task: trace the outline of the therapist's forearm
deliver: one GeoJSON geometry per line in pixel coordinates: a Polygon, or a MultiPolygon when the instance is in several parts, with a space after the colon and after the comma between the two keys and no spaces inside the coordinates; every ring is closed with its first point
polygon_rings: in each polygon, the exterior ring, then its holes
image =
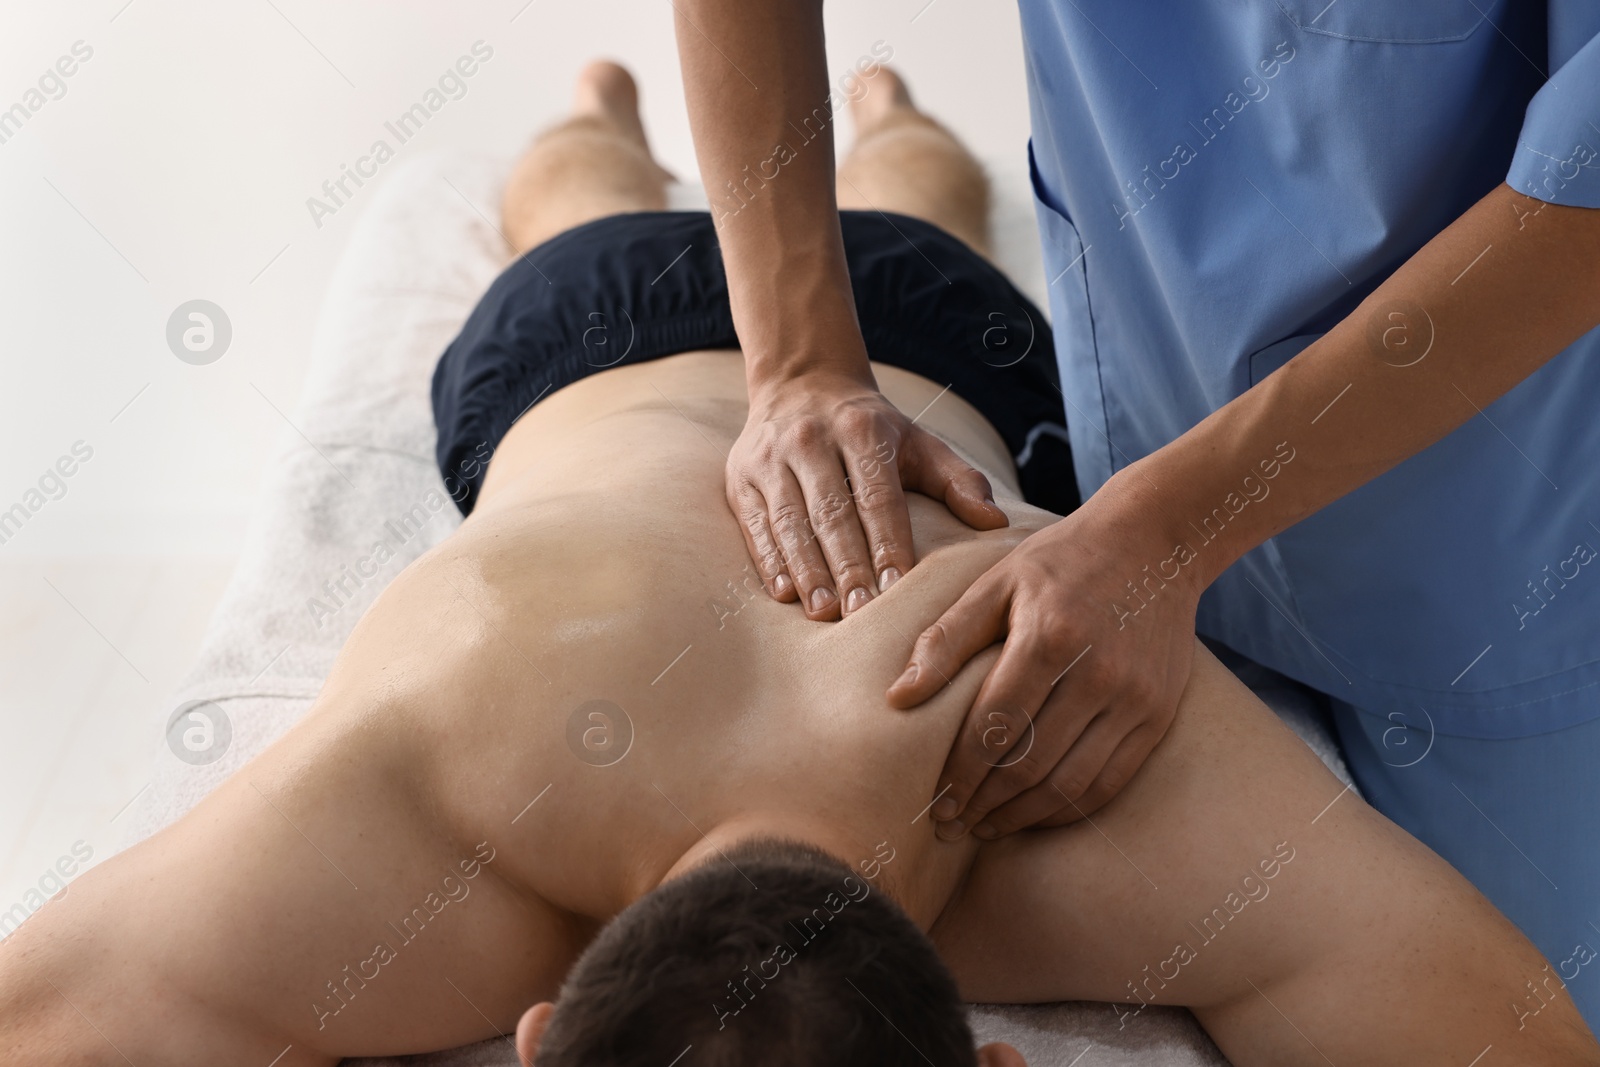
{"type": "Polygon", "coordinates": [[[1600,322],[1600,211],[1543,204],[1501,185],[1414,255],[1345,320],[1281,368],[1169,445],[1118,474],[1119,488],[1139,507],[1154,510],[1169,533],[1196,551],[1189,571],[1204,587],[1246,551],[1424,449],[1470,419],[1600,322]],[[1203,538],[1222,527],[1214,541],[1194,536],[1217,507],[1230,521],[1207,526],[1203,538]]]}
{"type": "Polygon", "coordinates": [[[821,0],[675,0],[677,37],[698,161],[711,204],[729,280],[731,305],[753,391],[778,385],[802,373],[830,372],[873,381],[855,313],[837,214],[832,127],[829,102],[821,0]]]}

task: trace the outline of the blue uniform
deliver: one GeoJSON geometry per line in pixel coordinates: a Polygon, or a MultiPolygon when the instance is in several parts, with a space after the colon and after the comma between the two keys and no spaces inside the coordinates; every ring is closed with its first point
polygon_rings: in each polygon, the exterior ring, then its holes
{"type": "MultiPolygon", "coordinates": [[[[1021,0],[1033,119],[1032,170],[1077,478],[1086,497],[1118,469],[1162,447],[1279,367],[1339,321],[1423,245],[1502,181],[1540,202],[1600,208],[1600,4],[1590,0],[1197,0],[1158,7],[1119,0],[1021,0]]],[[[1599,947],[1600,846],[1594,763],[1600,748],[1600,331],[1593,331],[1493,404],[1462,395],[1480,410],[1448,437],[1244,556],[1205,593],[1197,615],[1200,632],[1333,697],[1348,758],[1367,796],[1472,877],[1561,967],[1579,943],[1599,947]]],[[[1200,555],[1224,525],[1292,478],[1297,426],[1285,424],[1277,451],[1226,477],[1234,490],[1194,517],[1190,549],[1200,555]]],[[[1564,975],[1590,1022],[1600,1028],[1600,965],[1564,975]]],[[[1428,333],[1415,314],[1398,322],[1418,342],[1428,333]]],[[[1417,345],[1403,358],[1387,359],[1398,382],[1417,345]]]]}

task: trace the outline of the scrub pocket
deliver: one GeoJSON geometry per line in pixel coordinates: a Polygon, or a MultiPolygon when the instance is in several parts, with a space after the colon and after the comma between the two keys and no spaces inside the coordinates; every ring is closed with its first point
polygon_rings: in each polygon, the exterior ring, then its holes
{"type": "Polygon", "coordinates": [[[1076,477],[1084,500],[1111,476],[1114,468],[1107,428],[1101,377],[1086,278],[1087,252],[1077,231],[1064,212],[1054,206],[1041,181],[1030,141],[1028,150],[1030,179],[1042,243],[1050,314],[1076,477]]]}
{"type": "Polygon", "coordinates": [[[1475,3],[1458,0],[1275,0],[1285,15],[1303,32],[1356,42],[1392,44],[1436,44],[1465,40],[1493,17],[1500,3],[1475,3]]]}
{"type": "Polygon", "coordinates": [[[1321,337],[1321,333],[1296,335],[1273,344],[1252,354],[1249,358],[1249,383],[1252,387],[1281,367],[1321,337]]]}

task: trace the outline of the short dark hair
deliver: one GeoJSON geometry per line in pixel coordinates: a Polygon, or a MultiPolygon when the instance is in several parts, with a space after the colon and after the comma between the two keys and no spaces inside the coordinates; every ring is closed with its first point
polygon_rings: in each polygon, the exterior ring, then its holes
{"type": "Polygon", "coordinates": [[[795,841],[761,840],[744,843],[644,896],[613,919],[574,965],[563,986],[536,1060],[537,1067],[666,1067],[687,1050],[677,1067],[842,1067],[976,1067],[974,1041],[954,980],[921,930],[885,894],[831,855],[795,841]]]}

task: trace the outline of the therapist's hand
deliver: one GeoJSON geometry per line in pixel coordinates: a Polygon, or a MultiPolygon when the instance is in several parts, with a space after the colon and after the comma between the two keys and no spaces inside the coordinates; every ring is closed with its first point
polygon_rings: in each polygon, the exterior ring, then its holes
{"type": "Polygon", "coordinates": [[[940,836],[950,840],[968,831],[985,840],[1028,827],[1061,825],[1091,815],[1127,783],[1168,729],[1189,674],[1193,654],[1195,610],[1203,582],[1197,560],[1184,567],[1172,562],[1174,543],[1164,524],[1113,479],[1073,514],[1032,535],[985,574],[916,641],[907,670],[887,692],[891,705],[907,709],[933,696],[976,654],[1004,637],[1004,646],[979,691],[938,782],[942,794],[931,809],[940,836]],[[1171,580],[1152,579],[1142,602],[1128,587],[1158,573],[1176,574],[1171,580]]]}
{"type": "Polygon", "coordinates": [[[847,373],[828,371],[807,374],[765,387],[753,386],[748,420],[725,465],[727,499],[745,535],[748,549],[769,594],[781,601],[799,600],[809,618],[828,621],[859,609],[909,570],[914,562],[911,527],[904,492],[911,489],[941,501],[961,520],[980,530],[1004,527],[1009,520],[994,503],[988,478],[962,460],[938,438],[918,427],[883,396],[872,382],[847,373]]]}

